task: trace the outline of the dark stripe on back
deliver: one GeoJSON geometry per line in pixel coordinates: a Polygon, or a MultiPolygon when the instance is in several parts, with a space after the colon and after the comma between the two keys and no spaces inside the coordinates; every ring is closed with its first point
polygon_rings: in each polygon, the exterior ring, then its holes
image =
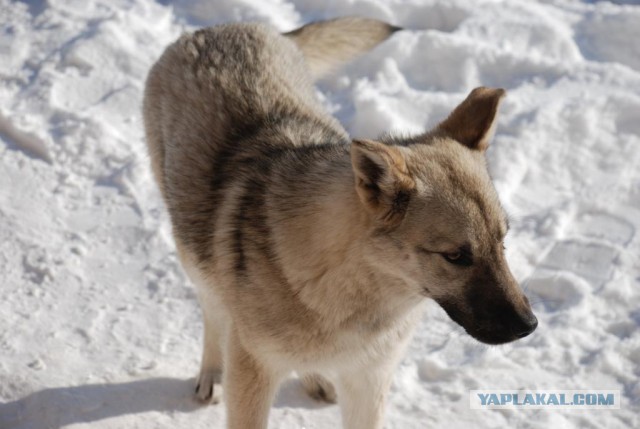
{"type": "MultiPolygon", "coordinates": [[[[176,210],[177,218],[174,223],[181,232],[201,263],[214,258],[213,243],[219,208],[223,205],[232,184],[239,183],[243,188],[233,220],[232,247],[236,259],[234,265],[238,272],[246,272],[247,262],[245,243],[247,236],[254,237],[258,234],[266,234],[268,229],[263,207],[270,180],[269,175],[272,169],[280,165],[285,172],[292,177],[303,177],[312,164],[328,155],[330,147],[334,149],[343,142],[338,135],[326,129],[324,134],[328,143],[296,146],[290,140],[286,139],[284,130],[295,127],[300,134],[308,127],[315,129],[320,125],[307,118],[284,116],[278,118],[255,115],[260,119],[250,121],[236,121],[238,125],[229,130],[223,146],[214,154],[209,172],[210,176],[207,195],[201,199],[202,206],[197,208],[197,213],[183,214],[183,210],[176,210]],[[246,232],[252,228],[257,231],[246,232]]],[[[266,251],[269,246],[263,242],[259,245],[266,251]]],[[[188,189],[181,192],[192,192],[188,189]]]]}

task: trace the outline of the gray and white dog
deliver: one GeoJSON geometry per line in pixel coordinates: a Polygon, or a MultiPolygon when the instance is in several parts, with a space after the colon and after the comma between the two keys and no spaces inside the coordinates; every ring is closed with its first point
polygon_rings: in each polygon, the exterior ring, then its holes
{"type": "Polygon", "coordinates": [[[351,139],[339,122],[324,111],[314,94],[313,82],[347,60],[370,49],[399,29],[372,19],[346,18],[310,24],[285,35],[259,24],[226,24],[186,34],[168,48],[149,73],[144,100],[144,119],[153,172],[169,211],[179,257],[192,282],[196,284],[204,318],[204,350],[196,394],[202,401],[217,401],[223,383],[229,429],[266,428],[271,401],[281,380],[295,370],[312,397],[339,402],[345,429],[382,428],[385,399],[394,369],[419,320],[425,299],[432,298],[470,335],[490,345],[508,342],[530,334],[538,323],[509,269],[502,248],[508,225],[486,168],[484,156],[504,90],[477,87],[435,130],[408,138],[385,137],[379,141],[351,139]]]}

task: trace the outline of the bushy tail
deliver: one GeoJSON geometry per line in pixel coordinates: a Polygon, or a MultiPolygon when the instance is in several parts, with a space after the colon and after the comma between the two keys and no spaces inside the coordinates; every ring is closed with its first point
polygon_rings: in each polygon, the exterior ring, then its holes
{"type": "Polygon", "coordinates": [[[342,64],[371,49],[386,39],[401,28],[373,19],[353,17],[348,17],[312,23],[283,35],[292,39],[303,53],[308,64],[314,79],[318,79],[329,74],[342,64]]]}

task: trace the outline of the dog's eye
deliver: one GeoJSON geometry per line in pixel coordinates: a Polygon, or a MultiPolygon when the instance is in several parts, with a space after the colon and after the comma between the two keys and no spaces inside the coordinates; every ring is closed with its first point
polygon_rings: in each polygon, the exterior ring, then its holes
{"type": "Polygon", "coordinates": [[[472,259],[471,252],[468,250],[462,248],[457,251],[449,253],[443,253],[441,254],[446,261],[452,264],[462,266],[468,266],[472,265],[473,261],[472,259]]]}
{"type": "Polygon", "coordinates": [[[457,251],[459,252],[449,253],[445,253],[444,255],[445,259],[446,259],[451,262],[454,262],[462,257],[462,256],[461,252],[457,251]]]}

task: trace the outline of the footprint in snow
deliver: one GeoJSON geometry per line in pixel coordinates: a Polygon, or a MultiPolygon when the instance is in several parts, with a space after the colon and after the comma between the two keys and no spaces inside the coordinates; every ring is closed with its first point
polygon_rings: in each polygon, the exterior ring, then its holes
{"type": "Polygon", "coordinates": [[[541,262],[537,270],[529,280],[526,287],[534,303],[539,299],[548,311],[558,311],[572,307],[581,303],[585,295],[599,288],[613,276],[615,263],[619,255],[619,248],[628,246],[635,234],[635,228],[631,223],[620,217],[602,212],[583,212],[567,228],[563,235],[571,238],[556,242],[541,262]]]}
{"type": "Polygon", "coordinates": [[[563,235],[576,238],[570,238],[555,243],[540,265],[542,268],[554,270],[570,271],[586,279],[596,286],[600,285],[610,279],[613,273],[613,265],[619,254],[618,248],[628,246],[635,234],[635,228],[630,222],[618,216],[602,212],[586,212],[577,216],[574,222],[568,224],[567,230],[563,235]]]}

